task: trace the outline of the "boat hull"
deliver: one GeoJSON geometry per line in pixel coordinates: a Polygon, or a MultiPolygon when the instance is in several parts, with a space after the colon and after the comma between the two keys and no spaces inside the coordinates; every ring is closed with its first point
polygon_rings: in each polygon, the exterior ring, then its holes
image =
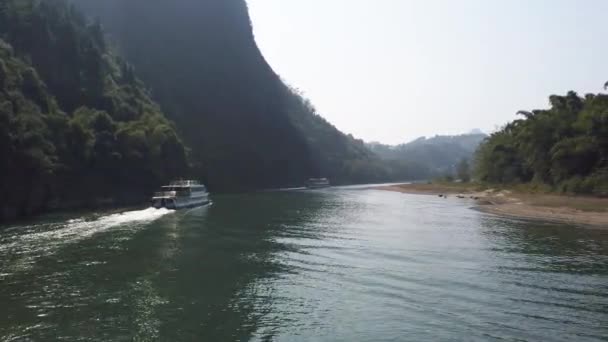
{"type": "Polygon", "coordinates": [[[309,185],[305,187],[308,189],[320,189],[327,188],[331,187],[331,185],[309,185]]]}
{"type": "Polygon", "coordinates": [[[208,205],[210,201],[207,195],[203,197],[191,198],[173,198],[169,197],[165,198],[153,198],[152,202],[152,206],[157,209],[164,208],[175,210],[190,208],[208,205]]]}

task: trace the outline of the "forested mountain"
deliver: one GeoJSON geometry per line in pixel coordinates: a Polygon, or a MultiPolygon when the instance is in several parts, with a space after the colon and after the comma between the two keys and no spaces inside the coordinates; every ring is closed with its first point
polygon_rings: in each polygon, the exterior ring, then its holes
{"type": "Polygon", "coordinates": [[[301,185],[309,177],[330,177],[334,183],[385,181],[417,177],[420,170],[396,161],[387,162],[368,150],[363,142],[341,132],[322,118],[308,100],[282,82],[266,62],[255,43],[245,0],[185,0],[167,1],[119,0],[3,0],[0,4],[0,170],[1,218],[29,215],[49,207],[70,207],[146,196],[156,186],[175,177],[193,177],[202,179],[214,190],[241,190],[278,186],[301,185]]]}
{"type": "Polygon", "coordinates": [[[186,173],[188,168],[186,150],[173,127],[150,97],[128,64],[109,52],[100,25],[89,24],[83,15],[62,1],[4,0],[0,4],[0,164],[0,218],[23,216],[40,211],[49,206],[71,206],[75,203],[84,204],[106,198],[137,197],[164,180],[186,173]]]}
{"type": "Polygon", "coordinates": [[[523,117],[508,124],[501,130],[491,135],[481,147],[476,156],[476,177],[482,181],[494,183],[532,183],[548,185],[559,191],[575,193],[589,193],[608,194],[608,94],[588,94],[583,97],[572,91],[565,96],[552,95],[549,99],[551,105],[549,109],[518,112],[523,117]]]}
{"type": "Polygon", "coordinates": [[[264,59],[254,39],[246,2],[242,0],[184,0],[162,1],[134,0],[73,0],[92,17],[98,17],[109,32],[118,49],[135,67],[171,119],[175,121],[192,151],[193,162],[197,165],[197,172],[215,191],[301,185],[310,177],[330,177],[334,183],[370,182],[409,178],[415,176],[407,166],[383,161],[368,150],[362,142],[342,133],[317,114],[312,105],[297,92],[285,85],[264,59]]]}
{"type": "Polygon", "coordinates": [[[389,160],[398,160],[410,166],[417,165],[427,170],[427,177],[440,176],[448,174],[454,174],[457,164],[464,159],[471,160],[480,143],[488,136],[481,132],[476,130],[468,134],[450,136],[436,136],[431,138],[421,137],[411,142],[405,144],[394,146],[390,146],[377,143],[372,143],[368,144],[369,148],[383,158],[389,160]]]}

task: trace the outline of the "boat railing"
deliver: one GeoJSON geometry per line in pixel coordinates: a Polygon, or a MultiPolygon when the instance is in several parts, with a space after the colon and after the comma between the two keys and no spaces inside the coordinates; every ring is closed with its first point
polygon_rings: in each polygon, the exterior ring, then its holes
{"type": "Polygon", "coordinates": [[[177,180],[179,181],[174,181],[170,183],[170,186],[191,186],[200,185],[200,182],[195,180],[177,180]]]}

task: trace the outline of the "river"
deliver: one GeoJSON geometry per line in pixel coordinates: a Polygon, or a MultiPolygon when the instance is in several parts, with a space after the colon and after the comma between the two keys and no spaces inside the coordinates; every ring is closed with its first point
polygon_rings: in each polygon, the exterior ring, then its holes
{"type": "Polygon", "coordinates": [[[0,229],[0,340],[178,341],[608,341],[608,231],[533,222],[497,217],[470,209],[473,202],[346,187],[314,191],[286,191],[214,196],[210,207],[177,212],[147,209],[116,214],[93,213],[85,215],[54,216],[0,229]]]}

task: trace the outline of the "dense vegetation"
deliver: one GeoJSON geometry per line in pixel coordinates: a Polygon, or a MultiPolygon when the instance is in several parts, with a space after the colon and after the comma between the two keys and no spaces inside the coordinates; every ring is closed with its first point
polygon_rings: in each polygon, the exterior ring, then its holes
{"type": "Polygon", "coordinates": [[[255,42],[245,0],[176,0],[172,1],[124,0],[73,0],[92,16],[100,18],[120,49],[151,88],[154,97],[176,123],[192,150],[193,163],[197,166],[197,176],[207,182],[214,191],[286,186],[301,186],[309,177],[329,177],[334,184],[398,180],[417,177],[418,170],[399,161],[384,161],[369,151],[362,142],[342,133],[318,115],[313,106],[296,91],[285,85],[266,62],[255,42]]]}
{"type": "Polygon", "coordinates": [[[139,196],[159,183],[188,171],[186,150],[172,125],[149,96],[129,65],[109,52],[100,24],[89,24],[81,14],[63,1],[3,0],[0,4],[0,164],[0,219],[26,215],[42,210],[49,206],[74,206],[70,203],[86,203],[106,198],[123,199],[134,195],[139,196]]]}
{"type": "Polygon", "coordinates": [[[589,193],[608,194],[608,94],[591,94],[581,97],[574,92],[570,92],[565,96],[551,95],[549,109],[518,112],[523,118],[511,122],[501,130],[491,135],[480,148],[476,156],[476,177],[479,181],[494,183],[528,183],[547,186],[558,191],[573,193],[589,193]]]}
{"type": "Polygon", "coordinates": [[[437,136],[429,138],[422,137],[408,143],[395,146],[390,146],[377,143],[369,143],[368,147],[379,156],[386,160],[395,160],[409,166],[410,169],[417,168],[417,175],[422,176],[417,178],[430,178],[448,176],[457,176],[459,169],[459,164],[473,159],[473,156],[480,144],[487,136],[480,132],[470,132],[472,133],[452,136],[437,136]]]}

